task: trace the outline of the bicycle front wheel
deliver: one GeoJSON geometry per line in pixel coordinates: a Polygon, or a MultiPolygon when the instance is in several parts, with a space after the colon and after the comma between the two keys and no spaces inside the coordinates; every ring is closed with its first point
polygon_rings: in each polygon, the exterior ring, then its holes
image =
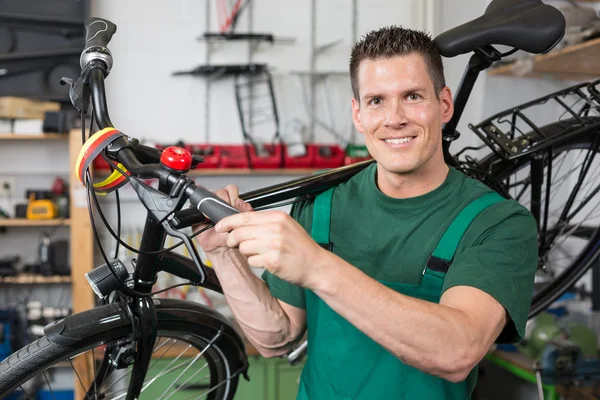
{"type": "MultiPolygon", "coordinates": [[[[600,167],[599,145],[595,143],[597,134],[584,135],[563,144],[554,146],[551,151],[537,154],[543,167],[543,185],[537,189],[541,194],[539,209],[539,232],[538,236],[539,260],[529,318],[533,317],[545,309],[579,280],[597,259],[600,252],[600,167]]],[[[482,160],[483,169],[491,168],[493,178],[498,181],[511,197],[532,211],[532,199],[532,171],[532,158],[523,158],[507,162],[494,155],[482,160]]]]}
{"type": "MultiPolygon", "coordinates": [[[[46,336],[21,349],[0,363],[0,399],[34,399],[44,391],[52,398],[62,392],[61,388],[76,386],[79,393],[87,393],[86,399],[125,399],[133,367],[117,368],[105,358],[106,352],[115,355],[127,348],[131,341],[131,328],[128,332],[124,327],[106,330],[101,327],[101,322],[95,322],[86,327],[91,336],[86,339],[86,345],[65,346],[57,343],[46,336]]],[[[231,359],[231,351],[222,347],[212,331],[200,329],[182,331],[173,327],[173,322],[158,318],[157,336],[150,365],[144,381],[139,399],[208,399],[212,400],[233,398],[238,383],[239,362],[231,359]]]]}

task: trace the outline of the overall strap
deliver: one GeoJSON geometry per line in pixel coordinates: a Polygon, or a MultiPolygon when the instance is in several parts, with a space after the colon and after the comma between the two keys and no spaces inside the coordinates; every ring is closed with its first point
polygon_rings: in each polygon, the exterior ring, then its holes
{"type": "Polygon", "coordinates": [[[330,241],[331,209],[333,194],[335,187],[333,187],[317,195],[314,202],[311,235],[312,237],[319,245],[327,250],[331,251],[332,247],[332,243],[330,241]]]}
{"type": "Polygon", "coordinates": [[[448,270],[451,264],[458,246],[464,234],[477,215],[491,205],[501,201],[505,200],[502,196],[495,192],[493,192],[482,197],[475,199],[464,208],[457,216],[448,228],[437,245],[427,262],[424,274],[431,273],[438,276],[443,276],[448,270]]]}

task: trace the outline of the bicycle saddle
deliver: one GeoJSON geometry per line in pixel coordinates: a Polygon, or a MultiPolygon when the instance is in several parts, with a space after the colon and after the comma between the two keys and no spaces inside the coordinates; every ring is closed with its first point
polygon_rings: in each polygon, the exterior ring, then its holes
{"type": "Polygon", "coordinates": [[[512,47],[531,53],[545,53],[551,50],[562,38],[564,34],[566,23],[564,16],[555,8],[545,4],[540,0],[493,0],[487,8],[483,16],[447,31],[437,36],[434,41],[441,55],[445,57],[451,57],[470,52],[480,47],[488,45],[504,45],[512,47]]]}

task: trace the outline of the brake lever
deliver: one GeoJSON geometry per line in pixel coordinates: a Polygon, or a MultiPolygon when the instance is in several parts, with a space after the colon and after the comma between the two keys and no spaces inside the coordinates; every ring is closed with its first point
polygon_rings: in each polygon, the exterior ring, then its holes
{"type": "Polygon", "coordinates": [[[181,209],[186,200],[184,197],[186,183],[175,184],[169,196],[151,187],[141,183],[134,179],[130,179],[130,183],[137,193],[140,200],[154,219],[161,223],[166,232],[172,236],[181,239],[190,253],[192,259],[196,265],[201,278],[199,283],[203,283],[206,279],[205,268],[197,251],[190,238],[184,233],[176,230],[171,224],[177,210],[181,209]]]}
{"type": "Polygon", "coordinates": [[[177,210],[182,207],[186,200],[183,196],[185,192],[184,188],[180,186],[177,192],[170,195],[165,194],[151,187],[141,183],[134,179],[130,179],[130,183],[136,192],[140,200],[155,220],[161,223],[164,221],[177,210]]]}
{"type": "Polygon", "coordinates": [[[72,79],[63,77],[59,82],[63,86],[68,85],[69,89],[69,97],[72,104],[77,110],[78,112],[87,114],[89,109],[91,92],[89,84],[89,76],[92,69],[99,68],[103,70],[105,77],[107,74],[105,64],[99,61],[92,61],[87,64],[76,81],[72,79]]]}
{"type": "Polygon", "coordinates": [[[199,283],[203,283],[206,278],[205,269],[205,265],[203,264],[195,246],[193,245],[189,236],[184,233],[180,231],[175,230],[170,224],[170,217],[161,223],[166,232],[170,235],[177,238],[181,239],[187,248],[190,253],[192,259],[196,265],[201,278],[199,283]]]}

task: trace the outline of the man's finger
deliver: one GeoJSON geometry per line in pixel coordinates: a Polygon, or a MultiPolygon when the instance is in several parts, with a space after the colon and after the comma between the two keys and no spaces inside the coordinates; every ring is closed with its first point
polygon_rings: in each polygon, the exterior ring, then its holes
{"type": "Polygon", "coordinates": [[[229,216],[223,219],[216,224],[215,229],[218,232],[228,232],[232,230],[243,226],[260,225],[282,222],[289,217],[287,214],[281,211],[267,211],[265,212],[245,212],[229,216]]]}
{"type": "Polygon", "coordinates": [[[229,191],[228,191],[224,189],[219,189],[214,191],[214,193],[220,198],[229,204],[232,204],[232,199],[231,199],[229,191]]]}
{"type": "Polygon", "coordinates": [[[247,257],[264,254],[270,251],[268,242],[262,239],[256,239],[254,240],[250,240],[240,243],[238,250],[240,251],[240,253],[247,257]]]}
{"type": "Polygon", "coordinates": [[[272,230],[266,225],[256,225],[252,226],[243,226],[235,229],[230,232],[227,236],[226,243],[228,247],[234,248],[239,246],[241,242],[257,239],[264,239],[268,240],[272,235],[272,230]]]}
{"type": "Polygon", "coordinates": [[[248,203],[243,200],[238,198],[239,199],[236,200],[235,207],[242,212],[248,212],[253,211],[253,207],[248,203]]]}
{"type": "Polygon", "coordinates": [[[229,184],[225,186],[224,190],[228,193],[229,199],[229,204],[233,205],[235,207],[236,202],[239,197],[239,190],[237,186],[233,184],[229,184]]]}
{"type": "Polygon", "coordinates": [[[267,268],[270,264],[268,260],[268,258],[266,254],[263,254],[259,255],[255,255],[248,257],[248,264],[253,267],[267,269],[269,268],[267,268]]]}

